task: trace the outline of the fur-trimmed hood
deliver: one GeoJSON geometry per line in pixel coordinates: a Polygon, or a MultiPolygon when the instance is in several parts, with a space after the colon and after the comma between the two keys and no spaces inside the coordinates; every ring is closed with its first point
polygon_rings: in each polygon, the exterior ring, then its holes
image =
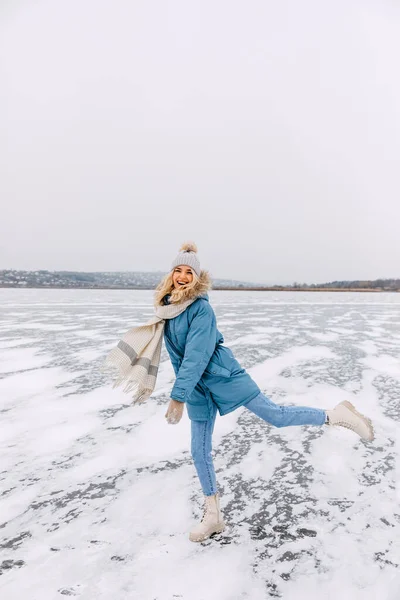
{"type": "Polygon", "coordinates": [[[206,295],[210,289],[212,284],[211,279],[208,272],[204,270],[201,270],[200,275],[197,281],[194,286],[185,291],[182,298],[182,301],[191,299],[196,298],[200,296],[206,295]]]}

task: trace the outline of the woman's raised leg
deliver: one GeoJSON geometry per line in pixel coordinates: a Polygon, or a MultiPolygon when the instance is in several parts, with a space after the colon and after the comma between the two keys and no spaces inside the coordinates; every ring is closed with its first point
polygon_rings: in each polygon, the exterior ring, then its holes
{"type": "Polygon", "coordinates": [[[260,394],[244,406],[265,421],[278,428],[289,426],[304,425],[313,425],[322,426],[326,421],[326,411],[314,408],[301,406],[282,406],[276,404],[260,392],[260,394]]]}
{"type": "Polygon", "coordinates": [[[351,430],[358,434],[364,441],[372,441],[374,438],[374,429],[370,419],[356,410],[356,408],[348,401],[343,401],[330,410],[323,410],[309,407],[299,406],[285,406],[277,405],[261,393],[244,406],[247,408],[265,421],[277,427],[282,427],[300,425],[315,425],[320,426],[324,424],[343,427],[351,430]]]}

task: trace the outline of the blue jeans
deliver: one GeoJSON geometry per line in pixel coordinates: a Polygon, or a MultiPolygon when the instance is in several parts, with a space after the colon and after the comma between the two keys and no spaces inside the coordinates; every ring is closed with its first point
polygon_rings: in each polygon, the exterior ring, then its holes
{"type": "MultiPolygon", "coordinates": [[[[283,406],[277,405],[261,393],[244,406],[265,421],[278,428],[297,425],[324,425],[326,418],[326,412],[320,409],[292,406],[283,406]]],[[[212,418],[206,421],[191,421],[191,451],[193,459],[203,492],[207,496],[213,495],[218,491],[212,457],[212,436],[217,412],[217,408],[214,404],[212,418]]]]}

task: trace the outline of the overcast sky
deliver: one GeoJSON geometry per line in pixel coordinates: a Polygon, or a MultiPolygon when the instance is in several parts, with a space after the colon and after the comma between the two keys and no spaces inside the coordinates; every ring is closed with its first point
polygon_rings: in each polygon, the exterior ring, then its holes
{"type": "Polygon", "coordinates": [[[201,263],[213,276],[271,283],[400,276],[400,12],[398,0],[196,0],[25,0],[2,1],[0,11],[0,167],[1,171],[0,268],[72,270],[168,270],[182,242],[191,238],[198,244],[201,263]]]}

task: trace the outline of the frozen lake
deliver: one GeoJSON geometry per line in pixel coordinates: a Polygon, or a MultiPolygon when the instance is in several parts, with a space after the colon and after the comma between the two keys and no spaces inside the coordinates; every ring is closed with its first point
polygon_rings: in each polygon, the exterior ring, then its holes
{"type": "Polygon", "coordinates": [[[164,416],[174,375],[164,349],[155,395],[144,405],[131,407],[128,396],[111,388],[109,379],[98,370],[105,355],[127,329],[148,319],[152,313],[151,291],[0,290],[0,595],[3,600],[55,600],[65,595],[88,600],[244,600],[263,600],[272,596],[286,600],[398,600],[400,596],[400,433],[400,294],[213,292],[209,295],[226,343],[268,396],[278,403],[330,408],[347,398],[374,420],[376,439],[368,445],[346,430],[310,427],[274,429],[244,409],[217,420],[214,439],[215,461],[224,514],[229,526],[227,532],[199,545],[188,541],[188,531],[201,514],[201,492],[190,455],[190,424],[186,414],[178,426],[167,426],[164,416]]]}

